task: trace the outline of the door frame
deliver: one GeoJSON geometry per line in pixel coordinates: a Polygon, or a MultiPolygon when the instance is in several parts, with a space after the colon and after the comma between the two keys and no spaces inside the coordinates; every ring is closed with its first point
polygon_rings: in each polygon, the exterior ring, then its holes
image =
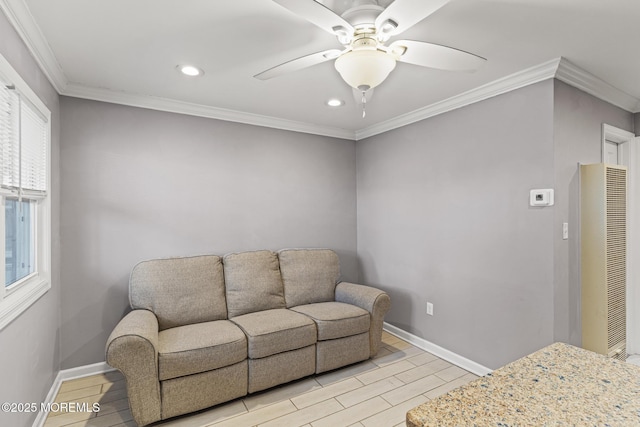
{"type": "Polygon", "coordinates": [[[629,147],[624,144],[637,136],[634,133],[603,123],[602,128],[601,155],[602,162],[604,163],[606,158],[606,142],[608,141],[618,144],[618,164],[628,166],[629,160],[629,147]]]}

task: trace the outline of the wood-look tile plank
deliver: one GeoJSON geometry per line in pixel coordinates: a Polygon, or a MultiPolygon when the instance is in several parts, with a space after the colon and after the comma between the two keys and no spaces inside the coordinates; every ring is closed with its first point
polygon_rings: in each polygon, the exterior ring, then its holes
{"type": "Polygon", "coordinates": [[[423,353],[416,356],[410,357],[407,360],[417,366],[421,366],[422,365],[433,361],[439,359],[438,357],[428,352],[423,353]]]}
{"type": "Polygon", "coordinates": [[[129,403],[126,397],[122,399],[115,400],[105,403],[100,404],[100,409],[96,416],[102,416],[113,413],[129,409],[129,403]]]}
{"type": "Polygon", "coordinates": [[[377,365],[382,367],[386,365],[410,358],[417,355],[424,353],[424,351],[416,347],[411,346],[405,349],[393,352],[383,357],[371,360],[377,365]]]}
{"type": "Polygon", "coordinates": [[[155,427],[200,427],[214,423],[218,423],[240,415],[248,413],[243,401],[238,399],[221,405],[216,406],[210,409],[197,412],[193,414],[189,414],[163,421],[153,425],[155,427]]]}
{"type": "Polygon", "coordinates": [[[378,369],[378,366],[370,361],[366,361],[353,365],[315,376],[316,381],[323,386],[329,385],[363,373],[378,369]]]}
{"type": "Polygon", "coordinates": [[[393,352],[407,349],[413,347],[411,344],[405,341],[398,339],[398,340],[394,342],[391,344],[382,344],[388,349],[393,352]]]}
{"type": "Polygon", "coordinates": [[[393,377],[386,378],[376,382],[336,397],[336,400],[346,408],[350,407],[391,390],[404,385],[403,382],[392,376],[393,377]]]}
{"type": "Polygon", "coordinates": [[[123,375],[118,371],[111,371],[104,373],[71,380],[64,381],[60,386],[59,393],[63,393],[74,390],[85,388],[92,386],[119,381],[124,379],[123,375]]]}
{"type": "Polygon", "coordinates": [[[426,397],[430,399],[434,399],[454,389],[464,385],[478,378],[476,375],[470,373],[463,376],[452,381],[446,383],[423,394],[426,397]]]}
{"type": "Polygon", "coordinates": [[[259,425],[259,427],[272,427],[297,426],[309,423],[338,412],[344,409],[343,406],[334,399],[329,399],[308,407],[296,411],[282,417],[277,418],[265,423],[259,425]]]}
{"type": "Polygon", "coordinates": [[[391,407],[385,400],[378,396],[356,405],[311,423],[313,427],[333,427],[350,425],[360,421],[372,415],[380,412],[391,407]]]}
{"type": "Polygon", "coordinates": [[[109,391],[103,394],[95,396],[92,396],[92,398],[95,398],[100,405],[106,404],[113,401],[128,398],[126,389],[121,389],[119,390],[109,391]]]}
{"type": "Polygon", "coordinates": [[[126,380],[122,379],[122,380],[112,382],[103,384],[102,387],[101,393],[105,393],[109,391],[113,391],[125,389],[126,387],[126,380]]]}
{"type": "Polygon", "coordinates": [[[403,424],[405,421],[407,412],[417,406],[429,400],[421,395],[401,403],[377,414],[367,418],[360,422],[366,427],[388,427],[399,423],[403,424]]]}
{"type": "Polygon", "coordinates": [[[45,420],[44,427],[60,427],[75,423],[81,422],[85,422],[90,418],[95,416],[95,414],[90,412],[69,412],[57,416],[49,417],[45,420]]]}
{"type": "Polygon", "coordinates": [[[407,361],[399,361],[399,362],[385,366],[375,370],[358,375],[355,377],[361,382],[366,385],[411,369],[416,367],[407,361]]]}
{"type": "Polygon", "coordinates": [[[392,344],[397,342],[402,341],[400,338],[385,331],[383,331],[382,336],[382,342],[385,344],[392,344]]]}
{"type": "Polygon", "coordinates": [[[469,373],[469,372],[457,366],[452,366],[436,373],[436,375],[442,379],[447,382],[452,381],[465,375],[469,373]]]}
{"type": "Polygon", "coordinates": [[[291,400],[298,409],[301,409],[356,389],[363,387],[362,382],[355,378],[352,378],[318,389],[293,398],[291,400]]]}
{"type": "Polygon", "coordinates": [[[284,385],[272,389],[266,390],[257,394],[251,395],[244,399],[244,404],[249,411],[255,410],[279,402],[319,389],[322,387],[315,379],[311,378],[284,385]]]}
{"type": "Polygon", "coordinates": [[[206,426],[225,427],[254,426],[263,423],[265,423],[274,419],[296,411],[297,407],[289,400],[277,403],[234,417],[233,417],[221,422],[216,422],[206,426]]]}
{"type": "Polygon", "coordinates": [[[420,395],[445,383],[443,380],[434,375],[432,375],[410,383],[383,394],[380,396],[392,405],[396,405],[400,403],[420,395]]]}
{"type": "Polygon", "coordinates": [[[381,346],[378,351],[378,353],[370,360],[373,361],[374,361],[383,357],[387,356],[392,353],[391,351],[383,346],[381,346]]]}
{"type": "Polygon", "coordinates": [[[111,427],[115,425],[124,423],[134,420],[131,413],[127,408],[127,410],[115,412],[105,415],[101,416],[99,415],[90,419],[86,421],[86,427],[111,427]]]}
{"type": "Polygon", "coordinates": [[[99,395],[102,389],[102,385],[95,385],[90,387],[79,389],[72,390],[67,392],[59,393],[56,397],[55,402],[69,402],[78,399],[91,396],[99,395]]]}
{"type": "Polygon", "coordinates": [[[448,362],[441,359],[436,359],[436,360],[403,372],[395,375],[397,376],[395,377],[406,383],[409,383],[419,379],[427,376],[432,375],[453,366],[448,362]]]}

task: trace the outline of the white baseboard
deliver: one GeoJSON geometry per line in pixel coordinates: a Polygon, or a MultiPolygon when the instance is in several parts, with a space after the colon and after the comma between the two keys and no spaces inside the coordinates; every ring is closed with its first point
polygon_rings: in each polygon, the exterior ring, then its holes
{"type": "MultiPolygon", "coordinates": [[[[105,362],[97,363],[59,371],[43,403],[53,403],[63,381],[66,381],[103,373],[115,370],[105,362]]],[[[33,427],[43,427],[47,417],[48,413],[40,411],[32,426],[33,427]]]]}
{"type": "Polygon", "coordinates": [[[403,330],[388,323],[384,322],[383,329],[389,333],[402,339],[417,347],[429,352],[436,356],[477,375],[482,376],[492,372],[492,370],[471,360],[464,357],[403,330]]]}

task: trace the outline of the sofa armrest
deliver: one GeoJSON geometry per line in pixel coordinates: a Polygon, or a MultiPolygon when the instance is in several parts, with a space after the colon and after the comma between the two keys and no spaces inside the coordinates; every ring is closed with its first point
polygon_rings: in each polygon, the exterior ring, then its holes
{"type": "Polygon", "coordinates": [[[161,419],[161,409],[160,386],[158,374],[158,322],[156,317],[152,312],[145,310],[134,310],[129,313],[120,321],[111,334],[106,345],[106,362],[111,366],[121,371],[126,379],[128,396],[133,417],[140,427],[161,419]]]}
{"type": "Polygon", "coordinates": [[[372,287],[345,282],[341,282],[336,286],[335,297],[336,301],[351,304],[359,307],[369,312],[371,316],[370,337],[370,356],[372,357],[376,355],[380,347],[382,335],[383,320],[390,307],[390,298],[387,293],[378,289],[372,287]]]}

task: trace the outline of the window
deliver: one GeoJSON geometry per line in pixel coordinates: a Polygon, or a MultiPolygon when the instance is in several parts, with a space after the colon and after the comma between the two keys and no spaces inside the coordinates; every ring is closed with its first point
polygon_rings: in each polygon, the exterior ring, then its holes
{"type": "Polygon", "coordinates": [[[36,245],[35,234],[36,202],[32,200],[23,200],[7,198],[5,201],[5,287],[10,287],[35,272],[35,251],[36,245]]]}
{"type": "Polygon", "coordinates": [[[50,132],[50,112],[0,54],[0,243],[0,260],[3,264],[0,289],[0,330],[31,305],[50,288],[50,250],[51,242],[49,172],[50,132]]]}

